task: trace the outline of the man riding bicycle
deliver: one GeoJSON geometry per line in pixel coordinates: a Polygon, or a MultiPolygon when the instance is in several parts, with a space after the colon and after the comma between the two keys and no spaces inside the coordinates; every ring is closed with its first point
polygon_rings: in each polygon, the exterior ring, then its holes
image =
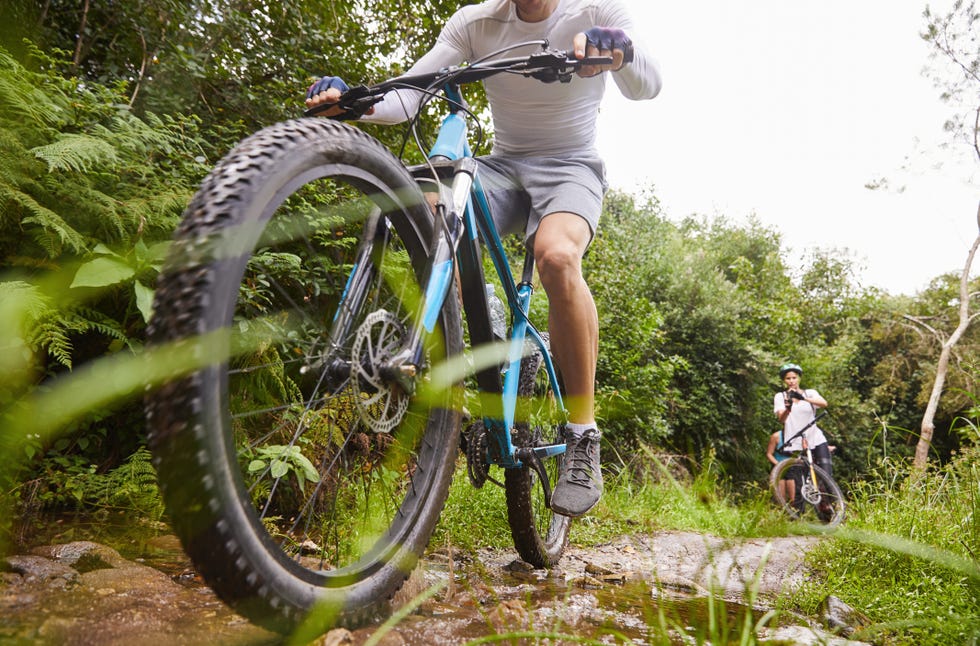
{"type": "MultiPolygon", "coordinates": [[[[566,460],[552,497],[552,509],[567,516],[580,516],[593,508],[601,496],[602,480],[599,458],[599,434],[594,417],[594,386],[598,346],[598,318],[594,301],[582,273],[582,258],[596,232],[606,187],[604,166],[595,149],[597,112],[609,75],[625,97],[635,100],[651,99],[660,92],[661,78],[657,63],[630,39],[633,22],[618,0],[491,0],[462,7],[450,18],[433,46],[407,73],[423,73],[479,59],[505,49],[508,56],[525,55],[540,48],[538,43],[513,46],[546,38],[553,47],[571,48],[576,57],[612,56],[610,65],[584,66],[571,84],[545,84],[515,75],[500,74],[484,81],[493,116],[495,139],[492,154],[478,158],[480,176],[501,235],[523,231],[525,242],[532,248],[541,281],[549,300],[549,330],[553,349],[566,386],[569,422],[566,426],[566,460]]],[[[362,118],[379,123],[400,123],[411,117],[424,96],[417,90],[399,90],[388,95],[362,118]]],[[[308,88],[306,104],[309,108],[336,101],[347,86],[337,77],[324,77],[308,88]]],[[[320,113],[326,116],[338,116],[339,108],[320,113]]]]}

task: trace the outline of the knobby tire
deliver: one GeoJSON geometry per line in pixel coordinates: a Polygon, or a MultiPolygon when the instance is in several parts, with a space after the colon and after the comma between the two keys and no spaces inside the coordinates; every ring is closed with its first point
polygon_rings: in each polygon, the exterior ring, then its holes
{"type": "Polygon", "coordinates": [[[793,519],[835,527],[843,522],[845,515],[845,501],[843,492],[830,475],[820,467],[801,458],[790,458],[781,461],[771,469],[769,484],[774,501],[793,519]],[[796,489],[793,501],[789,499],[779,484],[785,477],[794,481],[796,489]],[[815,488],[808,471],[812,467],[818,481],[815,488]],[[801,492],[801,484],[806,490],[801,492]]]}
{"type": "MultiPolygon", "coordinates": [[[[390,611],[391,599],[412,571],[426,546],[447,497],[461,422],[457,391],[429,392],[420,374],[413,396],[378,380],[370,362],[385,357],[405,335],[420,297],[419,278],[434,223],[421,191],[400,162],[377,141],[353,127],[321,119],[302,119],[274,125],[244,140],[211,172],[186,210],[156,292],[149,337],[152,347],[192,347],[201,364],[147,394],[149,440],[171,524],[199,573],[222,599],[254,622],[283,633],[292,630],[313,611],[324,625],[358,626],[390,611]],[[380,211],[387,219],[369,253],[374,271],[363,273],[360,302],[345,305],[346,330],[336,331],[338,303],[355,262],[364,223],[380,211]]],[[[462,333],[458,301],[449,296],[433,333],[425,337],[426,368],[462,352],[462,333]]]]}
{"type": "MultiPolygon", "coordinates": [[[[571,519],[556,513],[546,506],[540,477],[534,469],[525,465],[520,468],[505,469],[505,485],[508,519],[516,550],[524,561],[536,567],[551,567],[558,563],[567,545],[571,519]]],[[[561,442],[562,426],[540,349],[536,349],[522,360],[518,391],[519,399],[513,439],[516,447],[536,446],[561,442]]],[[[543,460],[551,488],[556,484],[563,461],[563,454],[543,460]]],[[[548,336],[545,332],[543,336],[547,346],[548,336]]]]}

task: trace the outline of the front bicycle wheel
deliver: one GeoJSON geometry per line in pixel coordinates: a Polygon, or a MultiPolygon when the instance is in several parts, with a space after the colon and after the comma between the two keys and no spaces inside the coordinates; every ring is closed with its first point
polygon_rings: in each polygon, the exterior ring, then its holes
{"type": "Polygon", "coordinates": [[[832,527],[838,526],[844,520],[845,510],[845,502],[843,493],[838,485],[826,471],[802,458],[783,460],[774,466],[770,474],[769,484],[774,500],[791,518],[832,527]]]}
{"type": "Polygon", "coordinates": [[[447,496],[461,420],[455,392],[427,389],[426,370],[462,350],[461,320],[456,298],[448,298],[432,331],[425,335],[421,373],[380,371],[411,333],[421,294],[420,280],[433,221],[420,189],[397,159],[376,140],[349,126],[316,118],[273,125],[240,143],[208,177],[186,211],[158,286],[149,336],[154,347],[192,347],[195,366],[147,396],[150,444],[171,523],[198,571],[221,598],[253,621],[278,631],[289,631],[315,607],[322,625],[358,625],[388,611],[391,598],[407,578],[427,544],[447,496]]]}
{"type": "MultiPolygon", "coordinates": [[[[546,504],[544,485],[538,472],[527,464],[519,468],[505,469],[505,485],[509,524],[517,552],[524,561],[536,567],[551,567],[559,561],[567,545],[571,518],[556,513],[546,504]]],[[[553,393],[540,349],[536,348],[534,352],[522,359],[518,390],[519,402],[513,440],[516,448],[529,448],[563,442],[563,420],[553,393]]],[[[564,455],[547,458],[542,463],[551,488],[557,482],[564,455]]],[[[548,334],[541,334],[547,346],[548,334]]]]}

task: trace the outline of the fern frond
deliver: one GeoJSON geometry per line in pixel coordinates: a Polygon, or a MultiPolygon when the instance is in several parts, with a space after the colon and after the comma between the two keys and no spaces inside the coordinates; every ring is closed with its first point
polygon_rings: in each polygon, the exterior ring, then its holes
{"type": "Polygon", "coordinates": [[[53,105],[51,96],[43,91],[40,83],[35,82],[37,75],[29,72],[9,55],[4,49],[0,48],[0,97],[0,114],[7,113],[15,117],[16,121],[23,123],[25,121],[38,125],[49,125],[54,122],[54,113],[59,112],[59,106],[53,105]]]}
{"type": "Polygon", "coordinates": [[[63,366],[69,369],[73,367],[72,355],[73,347],[68,331],[61,324],[56,315],[52,312],[52,316],[39,319],[32,328],[26,339],[28,346],[36,350],[43,350],[53,359],[63,366]]]}
{"type": "Polygon", "coordinates": [[[22,281],[9,281],[0,283],[0,301],[4,304],[9,320],[16,321],[20,329],[16,330],[7,330],[6,334],[19,336],[29,349],[35,352],[44,350],[59,363],[71,369],[72,361],[71,357],[72,347],[67,327],[55,308],[50,297],[42,292],[38,287],[22,281]]]}
{"type": "Polygon", "coordinates": [[[21,220],[22,224],[32,224],[37,225],[38,229],[30,231],[31,235],[45,250],[53,259],[62,253],[63,248],[67,247],[71,254],[83,254],[87,248],[85,238],[64,220],[60,215],[40,204],[30,195],[23,193],[18,193],[11,196],[15,203],[31,214],[21,220]]]}
{"type": "Polygon", "coordinates": [[[129,346],[131,342],[122,326],[112,318],[94,309],[82,306],[75,309],[72,313],[71,320],[78,331],[92,331],[97,332],[109,338],[123,341],[129,346]]]}
{"type": "Polygon", "coordinates": [[[141,447],[121,465],[103,477],[102,504],[107,507],[114,507],[139,512],[155,519],[162,515],[163,507],[157,484],[157,475],[151,461],[152,457],[150,453],[145,447],[141,447]]]}
{"type": "Polygon", "coordinates": [[[36,157],[47,163],[49,171],[68,171],[86,173],[93,167],[104,166],[115,166],[119,160],[116,150],[108,141],[86,134],[65,133],[60,135],[56,141],[50,144],[33,148],[30,152],[36,157]]]}

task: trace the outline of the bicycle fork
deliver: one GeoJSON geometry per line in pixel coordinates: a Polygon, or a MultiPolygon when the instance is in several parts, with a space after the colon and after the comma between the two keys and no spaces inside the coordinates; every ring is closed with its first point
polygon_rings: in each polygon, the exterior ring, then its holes
{"type": "MultiPolygon", "coordinates": [[[[413,395],[416,385],[416,378],[424,366],[425,356],[424,337],[434,331],[440,312],[453,282],[455,265],[454,260],[463,225],[462,213],[472,184],[475,161],[467,158],[456,162],[463,172],[456,171],[451,194],[451,205],[448,210],[441,206],[436,214],[427,262],[424,267],[420,284],[424,286],[419,305],[414,308],[413,319],[402,347],[383,365],[377,367],[379,373],[387,382],[397,384],[406,394],[413,395]]],[[[390,223],[379,208],[374,208],[365,222],[359,248],[333,320],[330,336],[330,347],[336,350],[341,346],[341,342],[352,334],[357,323],[356,314],[360,312],[368,296],[368,288],[376,279],[391,238],[390,223]]],[[[351,375],[350,362],[336,355],[328,370],[332,378],[342,379],[351,375]]]]}

